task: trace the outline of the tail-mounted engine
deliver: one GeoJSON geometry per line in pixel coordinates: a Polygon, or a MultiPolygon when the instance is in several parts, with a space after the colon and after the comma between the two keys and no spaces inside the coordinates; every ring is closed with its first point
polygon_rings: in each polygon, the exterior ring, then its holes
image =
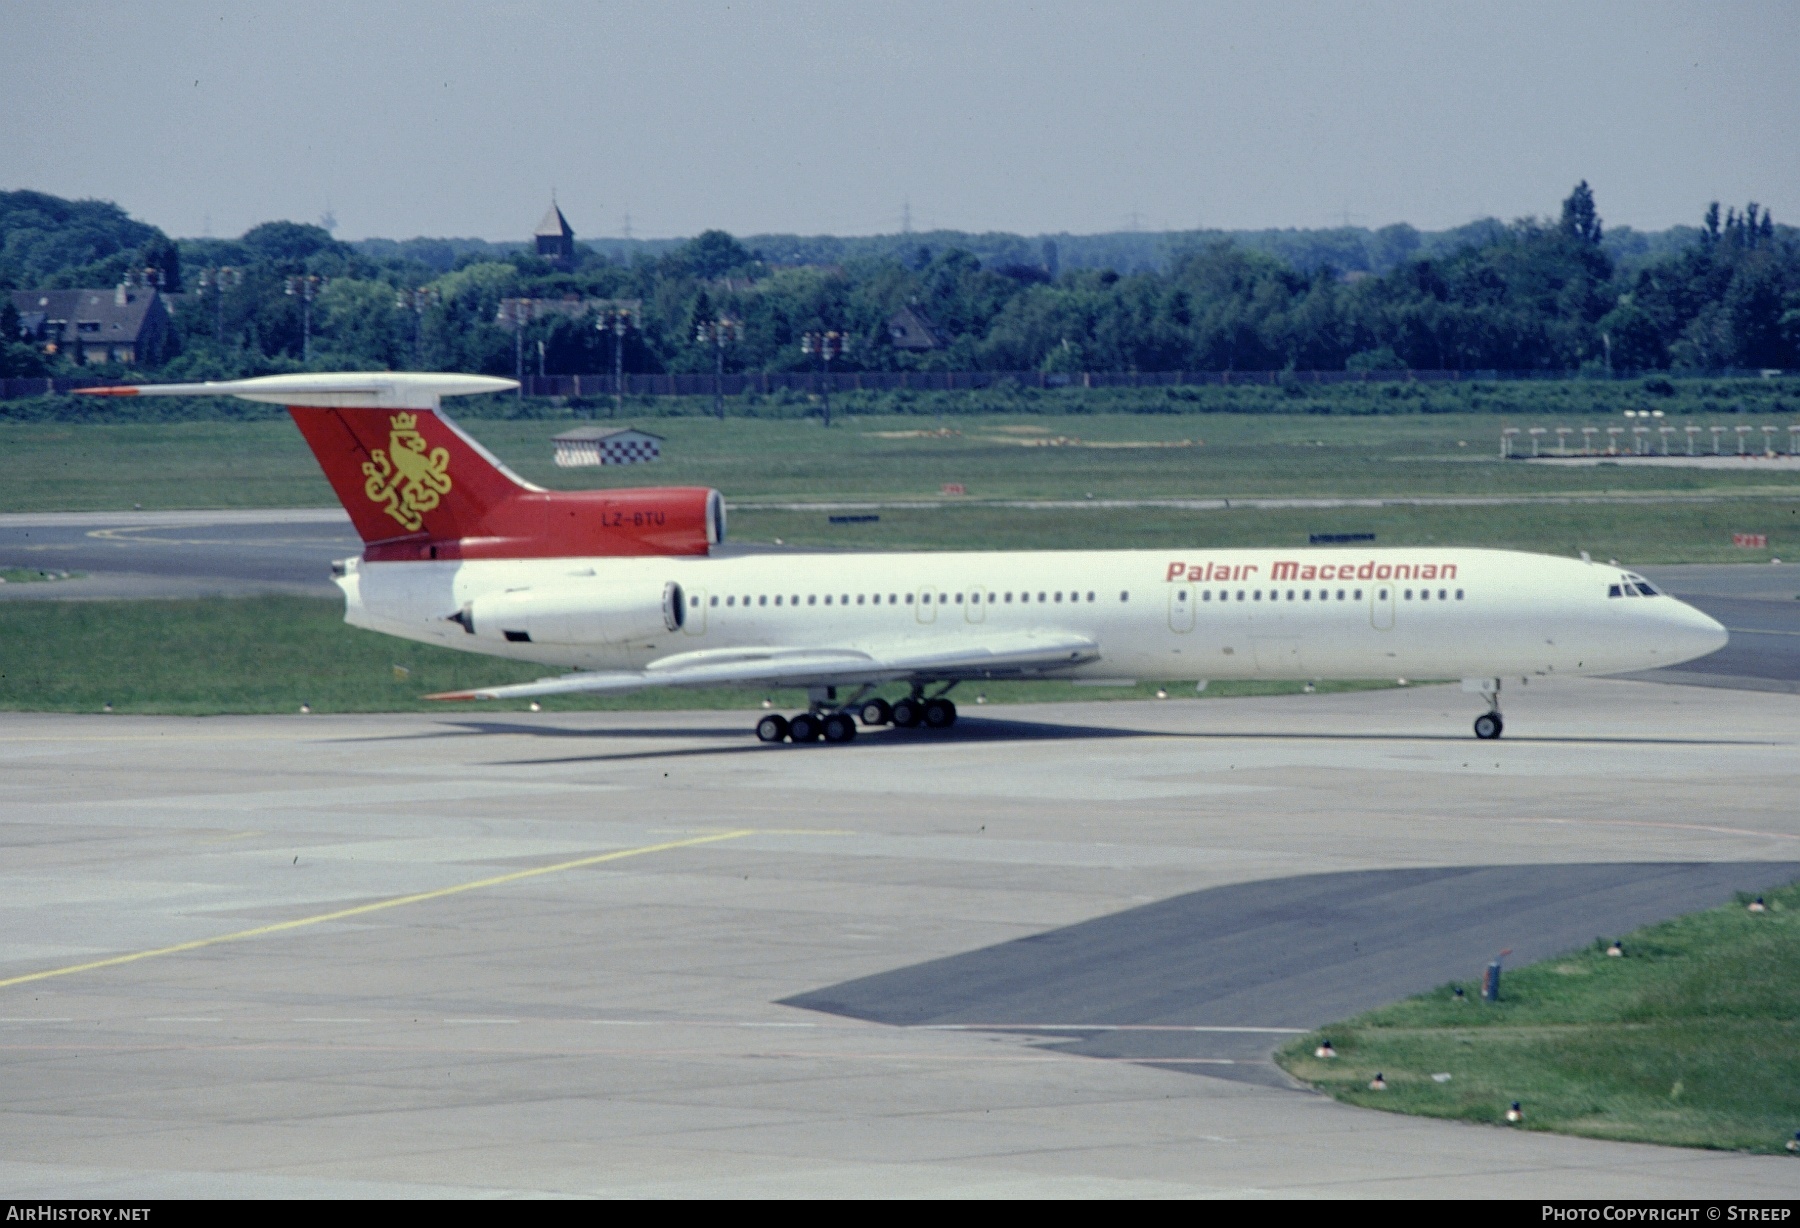
{"type": "Polygon", "coordinates": [[[681,586],[673,581],[659,586],[646,582],[637,584],[594,586],[570,584],[512,590],[482,596],[451,617],[473,636],[492,641],[588,645],[622,644],[681,630],[687,609],[681,586]]]}

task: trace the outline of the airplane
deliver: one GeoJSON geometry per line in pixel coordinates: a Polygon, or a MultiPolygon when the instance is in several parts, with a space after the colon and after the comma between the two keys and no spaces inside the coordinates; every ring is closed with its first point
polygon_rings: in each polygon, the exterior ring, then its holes
{"type": "Polygon", "coordinates": [[[433,695],[436,700],[498,699],[742,684],[805,688],[805,712],[763,715],[754,732],[763,743],[850,743],[862,724],[943,730],[957,720],[950,689],[976,679],[1059,679],[1084,682],[1455,678],[1486,703],[1473,728],[1482,740],[1501,737],[1503,680],[1595,675],[1672,666],[1719,650],[1729,639],[1722,625],[1620,566],[1523,552],[1460,547],[1220,549],[1197,543],[1172,550],[720,553],[727,531],[724,496],[702,486],[553,492],[522,480],[442,411],[443,397],[515,390],[515,381],[478,375],[376,372],[283,375],[219,382],[82,389],[88,395],[229,396],[286,406],[364,542],[362,555],[332,564],[350,625],[443,647],[568,669],[561,677],[433,695]],[[899,684],[908,694],[891,702],[877,691],[899,684]]]}

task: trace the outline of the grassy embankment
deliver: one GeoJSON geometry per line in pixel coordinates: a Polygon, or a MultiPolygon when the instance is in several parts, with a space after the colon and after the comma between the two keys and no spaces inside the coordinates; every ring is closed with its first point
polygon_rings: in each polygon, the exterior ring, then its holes
{"type": "Polygon", "coordinates": [[[1449,985],[1331,1026],[1285,1046],[1275,1057],[1284,1069],[1348,1104],[1480,1123],[1501,1123],[1510,1102],[1521,1101],[1525,1128],[1610,1139],[1778,1153],[1800,1122],[1800,884],[1768,895],[1768,912],[1753,914],[1740,902],[1639,930],[1623,937],[1624,958],[1607,957],[1604,943],[1504,974],[1500,1003],[1480,1002],[1478,982],[1463,982],[1466,1000],[1458,1004],[1449,985]],[[1332,1061],[1313,1056],[1325,1036],[1340,1055],[1332,1061]],[[1388,1085],[1380,1092],[1367,1086],[1379,1071],[1388,1085]]]}

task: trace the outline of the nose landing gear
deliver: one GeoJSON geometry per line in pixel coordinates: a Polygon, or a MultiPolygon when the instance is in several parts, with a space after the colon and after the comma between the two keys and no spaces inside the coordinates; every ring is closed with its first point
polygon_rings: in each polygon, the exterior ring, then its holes
{"type": "Polygon", "coordinates": [[[1494,740],[1501,737],[1504,727],[1499,700],[1501,682],[1499,678],[1465,679],[1462,685],[1465,691],[1481,694],[1488,702],[1489,710],[1476,718],[1473,728],[1476,738],[1483,740],[1494,740]]]}

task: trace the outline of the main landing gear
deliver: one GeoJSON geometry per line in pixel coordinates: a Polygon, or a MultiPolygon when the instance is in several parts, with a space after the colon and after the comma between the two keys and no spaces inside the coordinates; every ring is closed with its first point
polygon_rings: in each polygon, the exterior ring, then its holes
{"type": "Polygon", "coordinates": [[[1482,694],[1489,702],[1489,710],[1476,718],[1473,727],[1475,735],[1480,740],[1494,740],[1501,737],[1504,727],[1499,701],[1500,679],[1486,679],[1464,680],[1464,690],[1482,694]]]}
{"type": "Polygon", "coordinates": [[[865,699],[868,688],[848,703],[834,709],[835,688],[817,688],[809,695],[810,709],[791,718],[772,713],[764,716],[756,725],[756,735],[761,742],[772,744],[790,741],[796,744],[820,742],[845,745],[856,737],[858,717],[864,725],[874,727],[889,724],[901,729],[947,730],[957,719],[956,705],[945,696],[948,686],[934,697],[925,697],[921,688],[892,704],[878,697],[865,699]]]}

